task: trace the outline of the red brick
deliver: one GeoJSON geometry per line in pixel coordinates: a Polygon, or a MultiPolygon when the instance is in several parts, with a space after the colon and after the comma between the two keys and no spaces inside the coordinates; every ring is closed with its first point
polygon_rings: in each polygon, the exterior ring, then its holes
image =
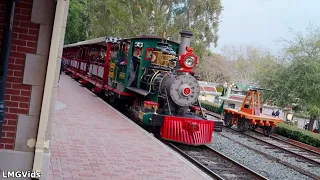
{"type": "Polygon", "coordinates": [[[28,34],[28,29],[26,28],[15,26],[13,27],[13,31],[18,33],[21,34],[28,34]]]}
{"type": "Polygon", "coordinates": [[[6,113],[5,115],[5,119],[17,119],[18,118],[17,114],[12,114],[6,113]]]}
{"type": "Polygon", "coordinates": [[[2,137],[6,137],[6,132],[2,132],[1,138],[2,137]]]}
{"type": "Polygon", "coordinates": [[[37,43],[33,42],[27,42],[27,46],[31,48],[37,48],[37,43]]]}
{"type": "Polygon", "coordinates": [[[28,114],[28,109],[14,108],[9,108],[9,112],[12,113],[24,114],[28,114]]]}
{"type": "Polygon", "coordinates": [[[12,95],[11,96],[11,100],[14,101],[25,102],[29,102],[29,97],[16,96],[12,95]]]}
{"type": "Polygon", "coordinates": [[[12,34],[12,39],[18,39],[18,33],[14,32],[12,34]]]}
{"type": "Polygon", "coordinates": [[[4,149],[4,144],[1,143],[0,145],[0,149],[4,149]]]}
{"type": "Polygon", "coordinates": [[[7,138],[5,137],[1,139],[1,142],[4,143],[12,143],[13,144],[14,143],[14,139],[12,138],[7,138]]]}
{"type": "Polygon", "coordinates": [[[32,0],[21,0],[21,2],[23,2],[30,3],[30,4],[34,1],[32,0]]]}
{"type": "Polygon", "coordinates": [[[12,87],[12,83],[6,82],[6,89],[10,89],[12,87]]]}
{"type": "Polygon", "coordinates": [[[22,108],[29,108],[29,104],[27,103],[19,103],[19,107],[22,108]]]}
{"type": "Polygon", "coordinates": [[[30,96],[30,91],[25,91],[21,90],[21,94],[19,95],[26,96],[30,96]]]}
{"type": "Polygon", "coordinates": [[[31,16],[31,10],[29,9],[21,9],[21,13],[19,14],[31,16]]]}
{"type": "Polygon", "coordinates": [[[18,84],[14,84],[13,83],[12,88],[17,89],[30,90],[31,90],[31,86],[29,85],[18,84]]]}
{"type": "Polygon", "coordinates": [[[35,48],[23,47],[17,47],[17,51],[19,52],[32,53],[36,53],[36,49],[35,48]]]}
{"type": "Polygon", "coordinates": [[[31,41],[37,42],[38,41],[38,37],[37,36],[33,36],[29,35],[19,34],[18,37],[20,39],[31,41]]]}
{"type": "Polygon", "coordinates": [[[15,14],[21,14],[21,10],[23,9],[19,8],[15,8],[15,14]]]}
{"type": "MultiPolygon", "coordinates": [[[[12,127],[10,126],[14,127],[16,125],[17,121],[18,120],[7,120],[7,125],[12,125],[7,127],[12,127]]],[[[14,131],[14,130],[9,128],[7,131],[14,131]]]]}
{"type": "Polygon", "coordinates": [[[20,27],[20,21],[16,21],[16,19],[13,24],[13,28],[16,27],[20,27]]]}
{"type": "Polygon", "coordinates": [[[15,133],[11,132],[6,132],[6,136],[5,137],[11,138],[15,138],[15,133]]]}
{"type": "Polygon", "coordinates": [[[21,22],[19,23],[20,27],[28,28],[33,29],[37,29],[35,30],[39,29],[40,25],[29,22],[21,22]]]}
{"type": "Polygon", "coordinates": [[[11,62],[8,66],[8,68],[13,70],[22,71],[24,70],[24,66],[15,64],[11,64],[11,62]]]}
{"type": "Polygon", "coordinates": [[[10,55],[11,57],[18,58],[25,58],[25,53],[17,52],[11,52],[10,55]]]}
{"type": "Polygon", "coordinates": [[[7,89],[6,92],[6,94],[15,95],[20,95],[20,90],[14,89],[7,89]]]}
{"type": "Polygon", "coordinates": [[[11,99],[11,95],[7,95],[6,93],[4,100],[10,100],[11,99]]]}
{"type": "Polygon", "coordinates": [[[17,46],[15,45],[11,45],[10,48],[11,53],[12,52],[16,52],[17,50],[17,46]]]}
{"type": "Polygon", "coordinates": [[[9,57],[9,64],[12,63],[14,63],[15,59],[16,58],[9,57]]]}
{"type": "Polygon", "coordinates": [[[21,59],[17,58],[15,60],[15,64],[20,65],[24,65],[25,59],[21,59]]]}
{"type": "Polygon", "coordinates": [[[5,149],[14,149],[14,145],[12,144],[5,144],[4,150],[5,149]]]}
{"type": "Polygon", "coordinates": [[[15,15],[15,20],[17,20],[21,22],[23,21],[28,22],[31,20],[31,16],[27,16],[18,14],[15,15]]]}
{"type": "Polygon", "coordinates": [[[7,75],[8,76],[13,76],[14,73],[13,70],[8,70],[7,75]]]}
{"type": "Polygon", "coordinates": [[[7,107],[18,107],[19,103],[18,102],[14,102],[6,101],[5,104],[7,107]]]}
{"type": "Polygon", "coordinates": [[[12,39],[11,43],[12,45],[25,46],[27,45],[27,41],[22,40],[12,39]]]}
{"type": "Polygon", "coordinates": [[[18,77],[8,76],[7,78],[7,82],[17,83],[21,83],[22,82],[22,78],[18,77]]]}
{"type": "Polygon", "coordinates": [[[17,3],[16,7],[19,8],[32,9],[32,4],[23,2],[18,2],[20,3],[17,3]]]}
{"type": "Polygon", "coordinates": [[[29,29],[28,33],[29,35],[33,35],[37,36],[39,34],[39,30],[29,29]]]}
{"type": "Polygon", "coordinates": [[[23,76],[23,72],[19,71],[14,71],[14,76],[18,77],[22,77],[23,76]]]}
{"type": "Polygon", "coordinates": [[[9,112],[9,108],[7,107],[5,107],[5,112],[8,113],[9,112]]]}

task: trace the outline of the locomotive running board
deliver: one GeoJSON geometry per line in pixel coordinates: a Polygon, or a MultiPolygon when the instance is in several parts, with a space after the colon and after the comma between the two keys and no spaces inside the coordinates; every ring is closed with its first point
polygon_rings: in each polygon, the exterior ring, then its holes
{"type": "Polygon", "coordinates": [[[125,87],[128,89],[144,96],[145,96],[149,94],[149,91],[143,90],[144,89],[140,89],[133,87],[125,87]]]}

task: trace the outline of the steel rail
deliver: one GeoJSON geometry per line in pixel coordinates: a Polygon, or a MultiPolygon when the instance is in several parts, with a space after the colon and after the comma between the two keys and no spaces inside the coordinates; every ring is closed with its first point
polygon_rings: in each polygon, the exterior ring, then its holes
{"type": "MultiPolygon", "coordinates": [[[[224,180],[225,179],[229,179],[229,178],[225,172],[215,172],[215,170],[219,171],[219,169],[222,169],[222,171],[227,171],[229,175],[231,174],[236,180],[237,176],[240,179],[246,178],[251,179],[263,179],[263,180],[267,179],[267,178],[263,176],[243,165],[235,161],[206,145],[198,146],[191,146],[180,144],[176,145],[172,143],[165,143],[168,145],[199,168],[205,172],[211,177],[218,179],[224,180]],[[180,147],[182,146],[198,151],[192,151],[204,156],[205,151],[210,152],[210,156],[230,163],[231,167],[226,168],[222,167],[223,168],[215,167],[206,167],[206,163],[200,162],[194,157],[193,157],[186,152],[187,151],[180,147]],[[242,174],[245,173],[244,175],[242,174]]],[[[214,166],[219,166],[217,162],[213,161],[212,162],[216,165],[214,166]]],[[[210,161],[209,156],[205,158],[206,161],[210,161]]]]}
{"type": "MultiPolygon", "coordinates": [[[[221,134],[219,134],[219,135],[232,141],[239,144],[244,147],[245,147],[255,152],[268,158],[269,159],[281,164],[282,164],[298,172],[307,176],[315,179],[319,179],[320,180],[320,177],[314,174],[299,167],[282,160],[273,156],[256,149],[245,144],[237,141],[225,135],[221,134]]],[[[234,132],[240,135],[247,135],[238,132],[238,131],[232,129],[234,132]]],[[[263,141],[259,141],[263,143],[265,142],[263,141]]]]}
{"type": "MultiPolygon", "coordinates": [[[[244,135],[251,138],[259,141],[274,147],[282,150],[289,153],[293,154],[293,155],[303,159],[306,159],[308,162],[318,165],[320,169],[320,161],[314,160],[316,159],[312,159],[309,157],[307,157],[298,153],[295,152],[284,147],[280,146],[277,145],[267,141],[251,135],[247,133],[243,133],[243,135],[244,135]]],[[[294,146],[291,148],[299,148],[299,147],[292,145],[289,146],[294,146]]],[[[307,153],[310,153],[310,151],[307,151],[307,153]]],[[[311,152],[313,156],[313,154],[315,153],[311,152]]],[[[231,130],[235,131],[234,129],[231,130]]]]}
{"type": "MultiPolygon", "coordinates": [[[[295,144],[291,142],[289,142],[283,139],[273,135],[271,135],[270,138],[280,141],[283,143],[293,146],[297,147],[298,148],[302,149],[309,152],[313,154],[319,155],[320,157],[320,153],[315,151],[311,149],[309,149],[305,147],[295,144]]],[[[253,131],[259,134],[263,134],[262,132],[258,131],[253,131]]]]}

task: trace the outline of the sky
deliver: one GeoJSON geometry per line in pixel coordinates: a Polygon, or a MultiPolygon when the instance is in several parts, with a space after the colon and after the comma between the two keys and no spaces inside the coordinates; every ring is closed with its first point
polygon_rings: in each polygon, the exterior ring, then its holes
{"type": "Polygon", "coordinates": [[[221,0],[224,9],[221,16],[221,23],[219,26],[219,40],[217,49],[212,44],[210,48],[213,52],[220,52],[221,47],[228,45],[238,45],[242,46],[251,45],[265,49],[273,53],[276,53],[280,50],[282,46],[281,42],[276,42],[281,38],[288,39],[292,39],[292,33],[290,33],[289,28],[293,28],[294,31],[300,31],[304,34],[308,26],[313,25],[320,26],[320,0],[221,0]]]}

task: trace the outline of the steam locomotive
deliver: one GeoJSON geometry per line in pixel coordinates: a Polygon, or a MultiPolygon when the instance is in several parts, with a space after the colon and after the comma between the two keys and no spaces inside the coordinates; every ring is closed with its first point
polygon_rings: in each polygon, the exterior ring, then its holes
{"type": "Polygon", "coordinates": [[[180,44],[165,38],[165,33],[163,37],[153,36],[142,36],[131,38],[117,38],[107,37],[103,43],[100,38],[64,46],[63,57],[66,63],[66,72],[82,84],[92,86],[92,91],[97,94],[105,96],[111,104],[116,104],[121,108],[125,108],[132,113],[143,125],[151,127],[159,132],[160,137],[167,140],[192,145],[200,145],[212,142],[212,135],[213,131],[218,132],[222,131],[223,122],[219,120],[208,120],[205,114],[202,112],[201,105],[198,99],[200,94],[200,87],[193,71],[198,62],[198,58],[193,53],[193,49],[190,44],[192,33],[188,31],[182,31],[180,44]]]}

